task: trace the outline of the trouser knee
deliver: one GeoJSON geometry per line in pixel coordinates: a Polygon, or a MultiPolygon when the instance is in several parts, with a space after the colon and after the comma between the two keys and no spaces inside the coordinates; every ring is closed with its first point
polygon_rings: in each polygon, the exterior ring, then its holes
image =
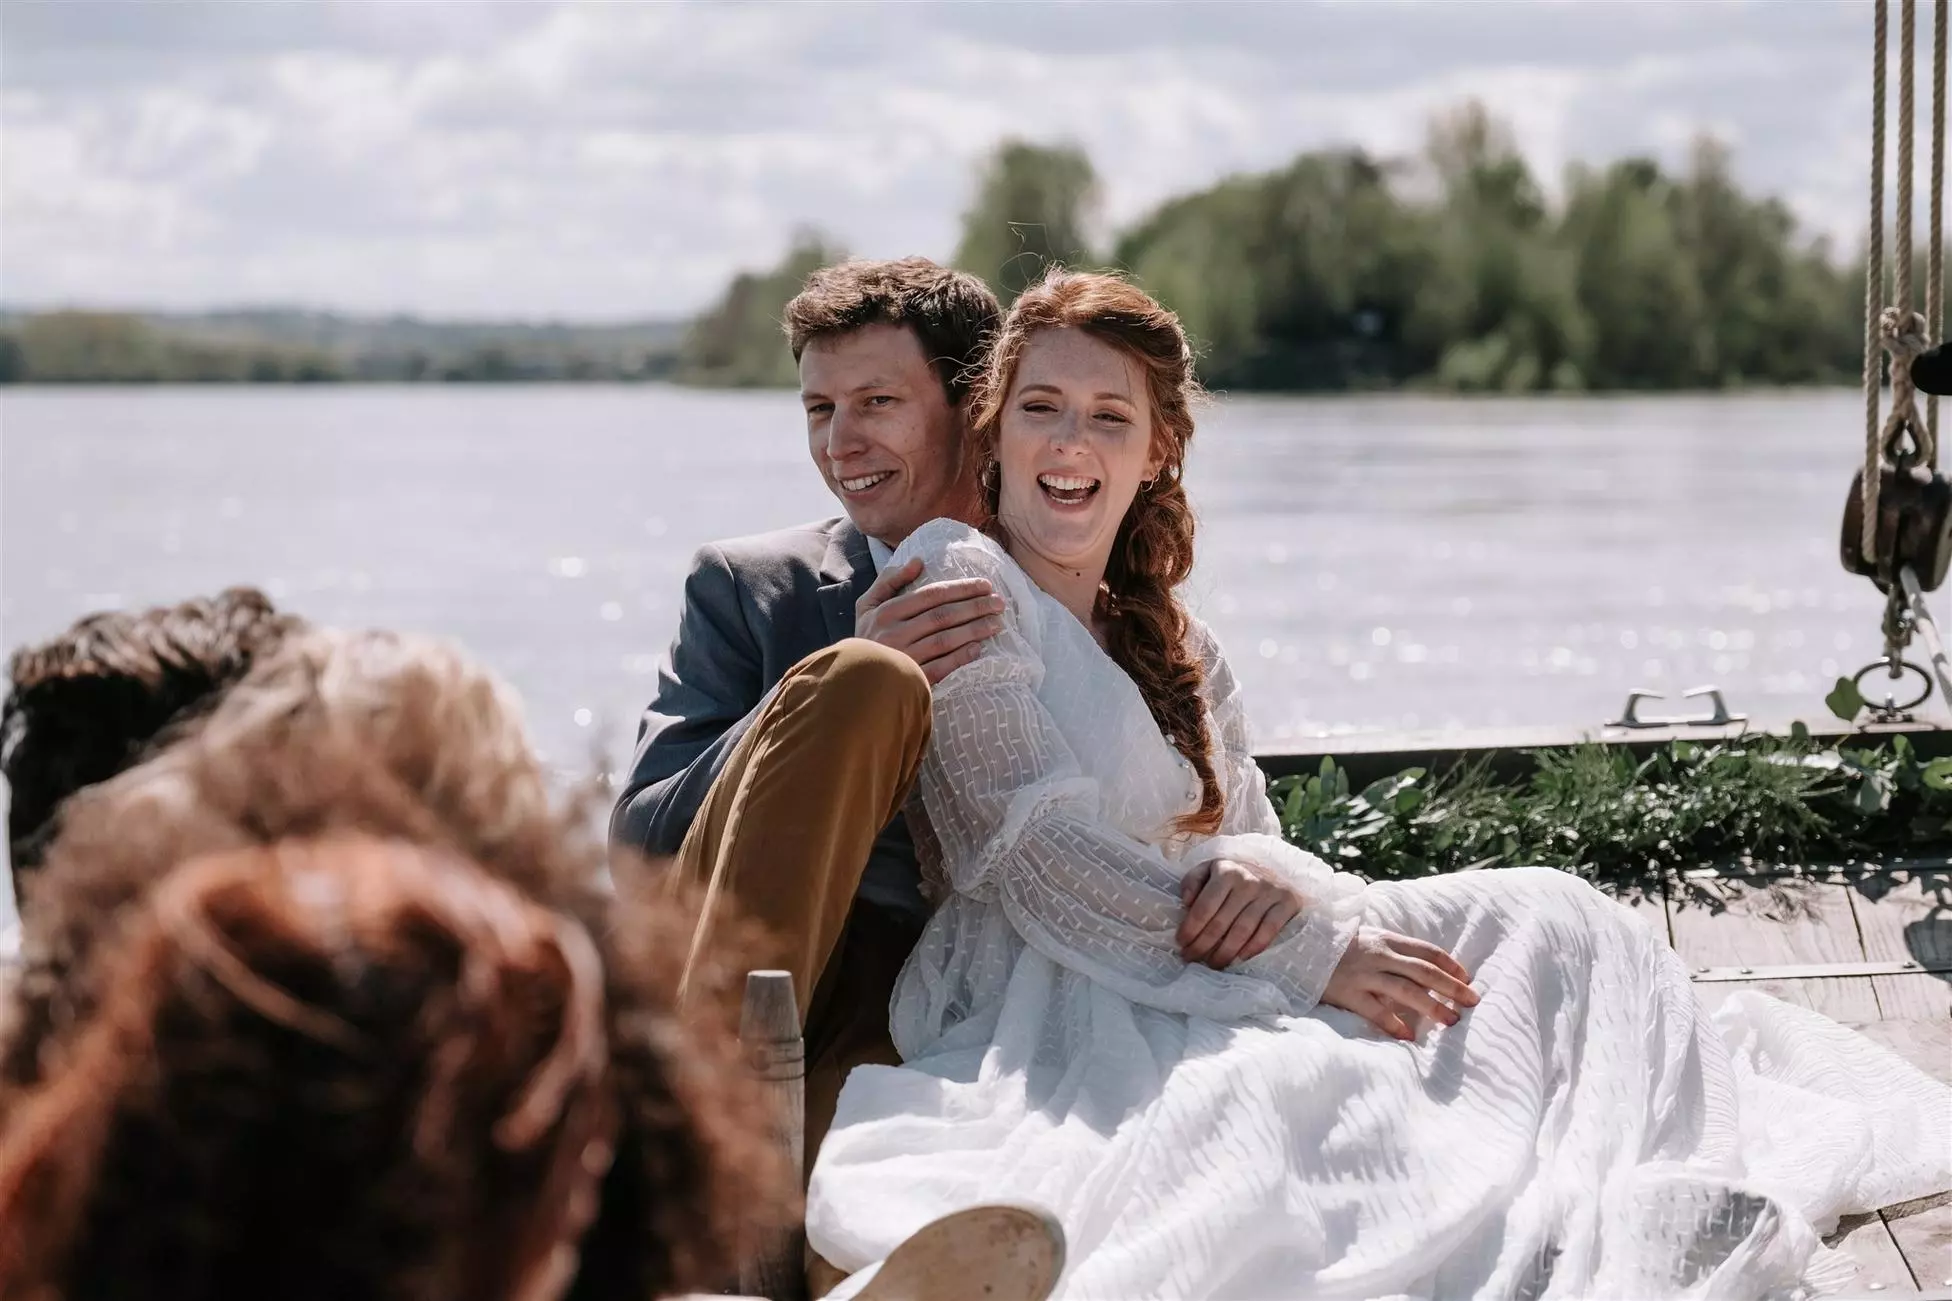
{"type": "Polygon", "coordinates": [[[835,736],[863,728],[886,729],[918,749],[926,742],[931,716],[931,690],[925,673],[910,656],[865,639],[848,638],[817,652],[795,665],[782,680],[782,691],[794,683],[797,709],[804,709],[835,736]]]}

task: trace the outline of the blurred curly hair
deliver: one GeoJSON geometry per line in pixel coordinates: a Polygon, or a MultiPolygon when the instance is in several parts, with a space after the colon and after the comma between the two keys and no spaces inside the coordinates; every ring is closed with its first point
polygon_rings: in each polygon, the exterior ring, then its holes
{"type": "MultiPolygon", "coordinates": [[[[114,955],[150,908],[145,896],[178,865],[203,857],[349,833],[406,842],[471,863],[533,903],[574,920],[591,936],[601,960],[610,1076],[619,1113],[617,1147],[570,1297],[642,1299],[721,1283],[732,1265],[739,1223],[777,1221],[793,1212],[795,1198],[764,1139],[764,1117],[730,1031],[733,1001],[752,935],[729,934],[721,962],[694,967],[684,1016],[675,999],[695,915],[691,901],[611,887],[608,854],[589,809],[555,802],[510,693],[492,676],[443,643],[401,635],[317,630],[293,638],[226,694],[192,736],[72,800],[42,871],[27,883],[21,972],[0,1062],[0,1115],[15,1115],[22,1095],[62,1075],[104,1008],[113,1006],[114,955]]],[[[197,1123],[235,1123],[222,1109],[197,1123]]],[[[185,1208],[183,1232],[201,1233],[185,1208]]]]}
{"type": "Polygon", "coordinates": [[[9,860],[16,874],[36,868],[57,829],[60,805],[78,791],[127,769],[153,747],[181,734],[259,659],[304,625],[298,617],[278,613],[262,591],[234,586],[215,596],[139,611],[114,611],[88,615],[51,640],[15,651],[9,662],[9,693],[0,708],[0,772],[9,786],[9,860]]]}
{"type": "Polygon", "coordinates": [[[341,837],[242,849],[189,861],[155,885],[105,954],[100,1000],[59,1073],[12,1112],[0,1143],[0,1295],[118,1299],[271,1296],[287,1298],[556,1298],[569,1280],[573,1256],[610,1158],[617,1120],[607,1074],[600,962],[585,930],[460,859],[405,843],[341,837]]]}

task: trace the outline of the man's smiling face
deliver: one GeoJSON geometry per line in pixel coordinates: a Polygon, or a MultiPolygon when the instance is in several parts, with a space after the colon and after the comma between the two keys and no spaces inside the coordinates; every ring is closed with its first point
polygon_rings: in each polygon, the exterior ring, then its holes
{"type": "Polygon", "coordinates": [[[930,518],[961,514],[971,488],[962,482],[963,412],[949,404],[942,383],[913,331],[903,326],[873,323],[847,333],[813,338],[804,347],[799,364],[810,454],[824,480],[861,532],[894,547],[930,518]]]}

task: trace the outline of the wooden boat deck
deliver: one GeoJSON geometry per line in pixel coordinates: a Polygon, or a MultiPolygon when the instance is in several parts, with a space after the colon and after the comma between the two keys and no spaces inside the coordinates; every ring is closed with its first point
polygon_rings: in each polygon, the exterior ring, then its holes
{"type": "MultiPolygon", "coordinates": [[[[1733,867],[1670,873],[1643,886],[1615,889],[1614,894],[1663,931],[1690,968],[1710,1009],[1737,989],[1756,989],[1815,1010],[1876,1038],[1938,1079],[1952,1079],[1952,859],[1934,859],[1902,864],[1794,870],[1733,867]]],[[[1848,1253],[1861,1268],[1852,1296],[1952,1295],[1952,1194],[1944,1194],[1845,1220],[1830,1242],[1848,1253]]]]}

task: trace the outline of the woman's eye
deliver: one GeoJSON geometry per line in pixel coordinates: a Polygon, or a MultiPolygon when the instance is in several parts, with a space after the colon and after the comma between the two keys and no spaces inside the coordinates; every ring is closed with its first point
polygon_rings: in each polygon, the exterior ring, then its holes
{"type": "Polygon", "coordinates": [[[1043,401],[1033,401],[1024,403],[1021,409],[1027,413],[1036,414],[1046,414],[1055,410],[1054,404],[1043,401]]]}
{"type": "Polygon", "coordinates": [[[1126,417],[1119,413],[1111,411],[1098,412],[1096,417],[1099,421],[1109,424],[1121,426],[1131,423],[1126,417]]]}

